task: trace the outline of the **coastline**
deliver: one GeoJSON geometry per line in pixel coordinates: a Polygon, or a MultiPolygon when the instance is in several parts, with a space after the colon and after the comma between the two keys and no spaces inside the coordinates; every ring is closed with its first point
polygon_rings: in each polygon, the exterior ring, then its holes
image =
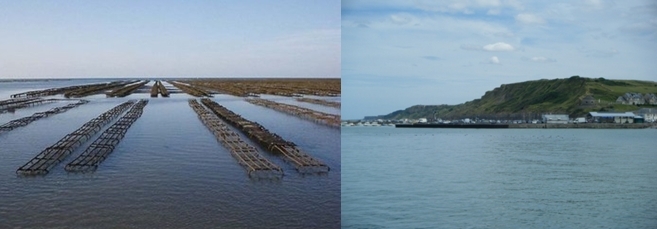
{"type": "Polygon", "coordinates": [[[480,129],[552,129],[657,129],[657,123],[636,123],[628,124],[606,123],[594,123],[572,124],[433,124],[427,123],[429,124],[396,124],[395,128],[457,128],[480,129]]]}
{"type": "Polygon", "coordinates": [[[607,123],[583,123],[581,124],[509,124],[509,128],[520,129],[525,129],[529,128],[538,129],[638,129],[657,128],[657,123],[633,123],[629,124],[607,123]]]}

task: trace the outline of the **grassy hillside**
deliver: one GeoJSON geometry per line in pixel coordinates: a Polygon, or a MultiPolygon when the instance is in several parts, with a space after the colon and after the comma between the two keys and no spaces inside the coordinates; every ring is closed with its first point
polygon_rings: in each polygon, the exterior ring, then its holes
{"type": "Polygon", "coordinates": [[[591,111],[629,111],[638,109],[638,106],[617,104],[615,102],[618,97],[628,92],[649,93],[657,94],[657,82],[629,80],[609,80],[602,78],[593,79],[575,76],[565,79],[541,80],[502,85],[494,90],[486,92],[481,98],[458,105],[416,105],[403,110],[396,111],[382,117],[388,119],[411,118],[431,118],[435,115],[442,118],[480,117],[503,118],[537,117],[543,113],[564,113],[573,116],[579,116],[591,111]],[[592,96],[595,104],[584,105],[582,101],[586,96],[592,96]]]}

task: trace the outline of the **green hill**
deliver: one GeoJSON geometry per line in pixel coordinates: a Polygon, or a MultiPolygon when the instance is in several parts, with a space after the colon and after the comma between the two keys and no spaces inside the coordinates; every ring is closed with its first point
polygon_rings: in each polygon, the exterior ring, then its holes
{"type": "Polygon", "coordinates": [[[417,105],[382,116],[383,119],[418,118],[431,118],[435,116],[441,118],[512,118],[537,118],[544,113],[564,113],[573,116],[581,116],[590,111],[630,111],[639,109],[639,106],[618,104],[615,99],[628,92],[640,93],[644,94],[649,93],[657,94],[657,82],[630,80],[609,80],[602,78],[593,79],[574,76],[566,79],[541,80],[501,85],[501,86],[485,93],[481,98],[457,105],[417,105]]]}

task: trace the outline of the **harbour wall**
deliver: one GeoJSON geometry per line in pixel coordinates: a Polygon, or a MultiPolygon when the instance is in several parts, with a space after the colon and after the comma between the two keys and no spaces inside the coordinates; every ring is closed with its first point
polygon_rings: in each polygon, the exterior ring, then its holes
{"type": "Polygon", "coordinates": [[[563,129],[571,129],[575,128],[592,129],[636,129],[657,128],[657,123],[634,123],[628,124],[606,123],[584,123],[582,124],[509,124],[509,128],[516,128],[520,129],[525,128],[532,128],[563,129]]]}

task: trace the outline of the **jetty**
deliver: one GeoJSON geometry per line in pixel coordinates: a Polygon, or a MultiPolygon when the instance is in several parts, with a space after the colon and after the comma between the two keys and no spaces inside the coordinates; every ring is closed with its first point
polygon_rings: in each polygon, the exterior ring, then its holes
{"type": "Polygon", "coordinates": [[[202,122],[214,135],[221,144],[230,151],[231,155],[237,160],[239,164],[247,170],[249,177],[263,177],[270,178],[272,177],[279,178],[283,176],[283,172],[281,168],[260,155],[260,154],[256,148],[243,141],[238,134],[229,129],[226,123],[210,112],[194,99],[190,99],[189,102],[190,107],[195,111],[202,122]]]}
{"type": "Polygon", "coordinates": [[[111,109],[92,119],[73,132],[65,136],[57,142],[49,147],[48,147],[38,154],[24,165],[18,168],[16,172],[19,175],[46,175],[52,167],[58,164],[76,149],[104,127],[106,124],[115,119],[136,102],[132,100],[118,105],[111,109]]]}
{"type": "Polygon", "coordinates": [[[148,104],[148,100],[142,100],[133,105],[128,112],[106,130],[80,155],[71,162],[65,166],[65,170],[69,172],[85,172],[94,171],[98,168],[99,164],[103,162],[121,141],[131,126],[141,115],[145,106],[148,104]]]}

